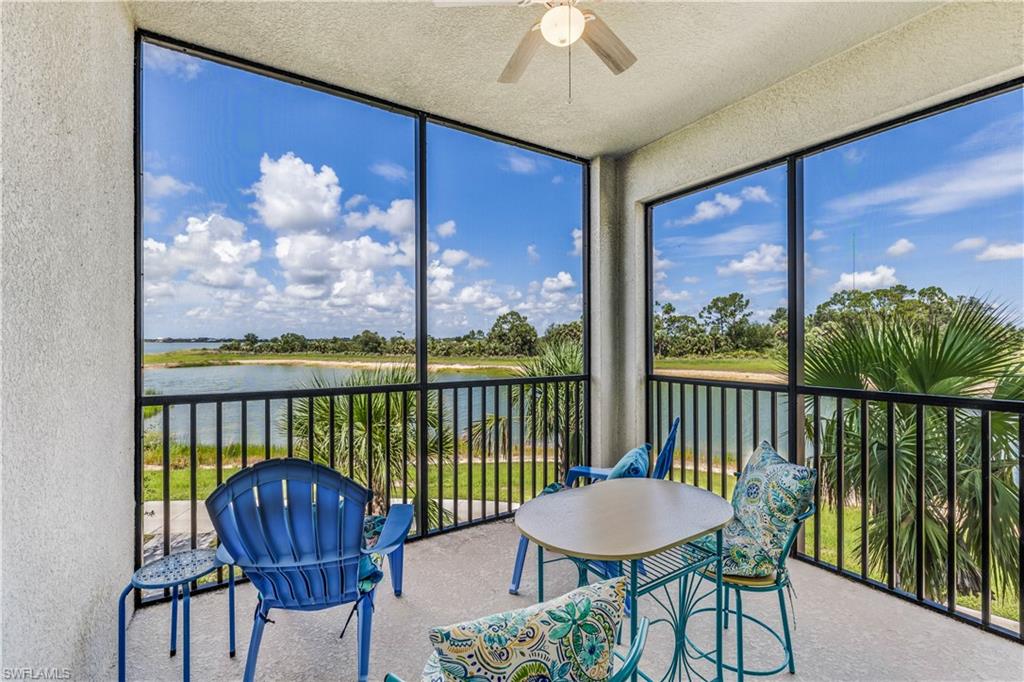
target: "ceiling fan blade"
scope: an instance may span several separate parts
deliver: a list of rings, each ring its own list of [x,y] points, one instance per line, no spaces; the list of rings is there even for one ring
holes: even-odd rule
[[[638,59],[635,55],[608,26],[604,21],[591,11],[582,12],[587,20],[582,39],[595,53],[615,75],[620,74],[633,65]]]
[[[498,79],[499,83],[513,83],[518,81],[544,40],[538,23],[531,27],[521,40]]]

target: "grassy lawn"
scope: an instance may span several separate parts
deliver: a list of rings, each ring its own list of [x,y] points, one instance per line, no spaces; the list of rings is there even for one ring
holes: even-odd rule
[[[771,357],[736,358],[722,357],[690,356],[692,357],[668,358],[655,358],[655,369],[706,370],[778,374],[777,360]]]

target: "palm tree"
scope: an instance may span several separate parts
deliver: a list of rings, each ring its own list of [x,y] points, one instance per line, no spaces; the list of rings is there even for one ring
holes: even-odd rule
[[[1019,328],[1007,309],[976,299],[961,300],[945,322],[914,328],[893,319],[863,319],[847,327],[826,329],[809,341],[805,353],[806,383],[813,385],[907,393],[1024,399],[1024,381]],[[887,534],[887,418],[885,404],[869,403],[866,453],[868,458],[867,500],[861,500],[861,434],[859,408],[844,409],[844,491],[837,491],[836,412],[826,404],[821,419],[821,459],[817,464],[822,494],[830,504],[867,504],[868,512],[869,563],[872,573],[885,575]],[[973,593],[979,590],[981,571],[981,421],[977,410],[955,410],[956,438],[955,578],[958,592]],[[1017,452],[1018,416],[1000,412],[991,412],[992,570],[995,587],[1013,586],[1018,569],[1018,485],[1014,480]],[[947,548],[946,517],[946,411],[941,408],[925,407],[922,422],[925,449],[924,482],[925,594],[936,601],[944,596]],[[914,580],[916,531],[916,407],[897,403],[894,407],[896,584],[906,587]],[[813,416],[806,417],[807,438],[813,437]]]
[[[583,351],[581,342],[570,338],[551,341],[544,344],[537,355],[521,358],[512,375],[526,381],[522,384],[514,385],[511,392],[512,414],[517,416],[521,408],[523,415],[523,430],[526,435],[535,433],[542,441],[546,436],[554,446],[556,466],[555,479],[559,479],[574,464],[578,463],[583,451],[584,399],[582,388],[574,388],[571,381],[552,384],[539,384],[527,383],[530,379],[581,375],[583,371]],[[507,417],[496,412],[471,426],[471,436],[475,449],[486,441],[489,452],[511,454],[512,445],[507,425]],[[496,430],[499,435],[496,444],[494,436]]]
[[[334,415],[335,467],[371,491],[370,513],[383,513],[391,497],[404,491],[415,500],[416,483],[416,402],[419,396],[414,390],[352,394],[334,397]],[[415,383],[415,370],[410,366],[382,366],[356,371],[343,381],[344,387],[378,387]],[[450,430],[438,429],[437,392],[427,391],[427,444],[428,466],[436,466],[440,459],[451,460],[453,443]],[[315,397],[313,401],[313,458],[326,466],[331,463],[330,443],[331,397]],[[299,446],[309,442],[309,400],[295,399],[293,409],[293,437]],[[427,499],[428,524],[435,528],[442,513],[447,520],[449,512],[444,511],[439,500]],[[314,373],[300,388],[313,389],[331,388],[337,385]],[[278,425],[279,432],[287,434],[287,415],[282,415]]]

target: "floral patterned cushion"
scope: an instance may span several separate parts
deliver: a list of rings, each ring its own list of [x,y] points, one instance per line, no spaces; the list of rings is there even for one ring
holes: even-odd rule
[[[776,561],[756,542],[751,534],[739,520],[735,518],[723,529],[723,575],[751,577],[764,577],[772,575],[776,567]],[[710,551],[715,551],[716,540],[713,534],[699,539],[695,543]]]
[[[608,475],[608,480],[620,478],[639,478],[646,477],[649,465],[651,446],[649,443],[633,449],[626,453],[619,461]]]
[[[626,585],[623,577],[580,588],[553,600],[524,609],[496,614],[477,620],[430,630],[430,640],[436,651],[423,673],[424,682],[530,682],[548,680],[589,682],[608,679],[611,674],[616,630],[622,619]]]
[[[742,524],[755,542],[776,562],[781,556],[786,542],[796,523],[797,516],[807,508],[813,496],[816,472],[808,467],[789,463],[779,455],[768,441],[763,441],[759,449],[745,467],[734,490],[732,502],[736,519]]]
[[[383,577],[383,556],[374,552],[361,558],[359,570],[359,588],[361,592],[370,592]],[[387,517],[380,515],[366,515],[364,519],[363,532],[363,539],[365,548],[372,548],[379,538]]]

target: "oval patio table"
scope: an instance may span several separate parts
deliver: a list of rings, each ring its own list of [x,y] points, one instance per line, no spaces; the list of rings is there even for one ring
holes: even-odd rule
[[[543,601],[544,550],[553,551],[575,559],[629,564],[630,635],[635,636],[638,623],[638,597],[677,581],[694,572],[714,565],[716,600],[716,678],[722,680],[721,658],[717,653],[722,649],[721,530],[733,517],[733,507],[719,495],[684,483],[640,478],[612,480],[537,497],[521,506],[516,513],[515,520],[518,530],[538,546],[538,600]],[[669,676],[676,672],[684,656],[680,645],[685,641],[685,612],[681,608],[674,623],[677,644]],[[716,536],[714,552],[689,542],[712,533]]]

